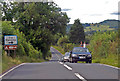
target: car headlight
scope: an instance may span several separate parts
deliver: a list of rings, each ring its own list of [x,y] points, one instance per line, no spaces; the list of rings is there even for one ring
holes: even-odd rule
[[[87,57],[91,57],[93,55],[87,55]]]
[[[67,59],[67,57],[64,57],[64,59]]]
[[[76,54],[72,54],[72,57],[77,57],[77,55]]]

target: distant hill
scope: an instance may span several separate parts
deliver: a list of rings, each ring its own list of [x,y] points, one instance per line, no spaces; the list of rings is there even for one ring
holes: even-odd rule
[[[120,21],[118,20],[106,20],[104,21],[99,23],[99,24],[104,25],[106,25],[110,27],[111,28],[118,28],[118,23],[120,23]]]
[[[102,28],[103,29],[103,27],[105,27],[105,30],[107,26],[107,30],[112,30],[113,27],[114,30],[118,29],[118,23],[120,23],[120,21],[119,20],[112,20],[112,19],[111,20],[105,20],[99,23],[82,23],[83,26],[84,26],[84,29],[88,29],[89,28],[89,29],[95,28],[93,29],[95,31],[95,29],[100,30],[100,28]],[[73,24],[68,24],[68,26],[66,28],[66,32],[69,33],[71,27]],[[101,26],[103,26],[101,27]],[[106,30],[105,31],[106,31]]]

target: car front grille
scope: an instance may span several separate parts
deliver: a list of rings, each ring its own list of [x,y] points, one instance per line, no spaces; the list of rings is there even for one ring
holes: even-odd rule
[[[81,57],[86,57],[86,55],[78,55]]]

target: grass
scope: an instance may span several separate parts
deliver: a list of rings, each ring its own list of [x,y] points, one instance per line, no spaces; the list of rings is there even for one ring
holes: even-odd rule
[[[0,62],[0,74],[2,74],[2,62]]]
[[[56,49],[60,52],[60,53],[64,55],[65,53],[64,49],[62,47],[58,46],[51,46]]]
[[[120,66],[118,64],[118,55],[112,54],[111,54],[106,58],[100,58],[102,57],[95,58],[93,59],[93,63],[98,63],[105,64],[113,66],[118,67],[120,68]]]
[[[92,63],[96,63],[105,64],[113,66],[118,67],[120,68],[120,65],[118,63],[118,55],[110,54],[107,58],[103,58],[99,57],[95,58],[92,59]],[[84,62],[78,61],[80,62],[77,63],[86,63]]]
[[[109,28],[109,26],[103,25],[102,25],[98,27],[96,26],[85,27],[87,28],[83,30],[86,32],[91,31],[95,30],[97,31],[101,30],[99,31],[111,30],[116,30],[113,28]]]
[[[17,57],[15,58],[9,57],[5,54],[3,54],[2,59],[2,73],[6,71],[12,67],[22,63],[27,63],[38,62],[36,63],[40,62],[44,62],[46,60],[42,59],[38,59],[32,58],[26,56],[22,57]]]
[[[4,72],[10,68],[23,62],[20,61],[15,59],[11,59],[13,58],[6,56],[8,55],[3,55],[2,58],[2,72]]]

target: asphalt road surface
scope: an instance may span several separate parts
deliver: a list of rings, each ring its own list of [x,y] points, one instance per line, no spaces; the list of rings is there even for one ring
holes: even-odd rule
[[[42,80],[47,81],[120,81],[119,77],[120,71],[118,68],[116,68],[109,66],[101,64],[94,63],[90,64],[82,63],[66,63],[58,62],[62,59],[61,58],[63,55],[57,51],[57,50],[51,47],[52,57],[50,61],[49,62],[35,63],[26,63],[22,64],[17,67],[14,68],[10,71],[9,71],[2,76],[2,81],[44,81]]]

